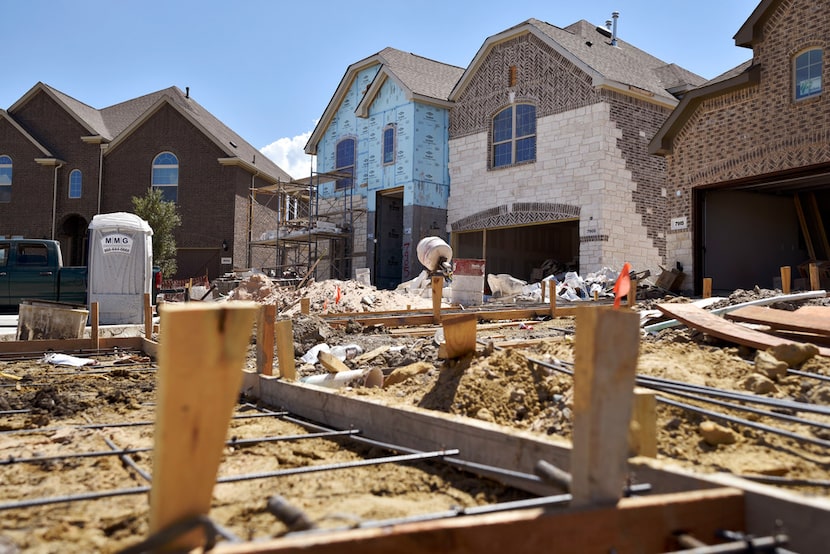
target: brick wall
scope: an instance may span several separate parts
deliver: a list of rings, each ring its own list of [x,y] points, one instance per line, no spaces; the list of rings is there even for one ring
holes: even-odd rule
[[[775,173],[830,162],[830,95],[825,94],[799,102],[793,100],[793,56],[808,47],[817,46],[824,48],[824,88],[828,87],[828,50],[830,46],[830,3],[804,0],[786,0],[778,4],[760,32],[761,42],[746,56],[761,66],[760,83],[747,88],[710,97],[700,103],[673,141],[673,151],[667,158],[668,217],[686,217],[690,225],[687,230],[668,232],[669,263],[676,259],[682,263],[687,272],[693,270],[693,189],[700,186],[727,183],[741,179],[765,180]]]

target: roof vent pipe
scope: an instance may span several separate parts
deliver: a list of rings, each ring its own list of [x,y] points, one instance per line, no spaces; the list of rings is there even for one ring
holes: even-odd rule
[[[612,22],[609,18],[605,23],[605,26],[608,31],[611,31],[612,27]]]
[[[190,87],[188,86],[186,86],[186,93],[185,97],[188,98],[189,98]]]
[[[616,12],[612,12],[613,26],[611,44],[613,46],[617,46],[617,21],[619,17],[619,12],[614,11]]]

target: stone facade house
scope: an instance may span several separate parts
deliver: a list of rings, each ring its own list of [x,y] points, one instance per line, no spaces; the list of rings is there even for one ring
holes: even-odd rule
[[[338,241],[331,248],[342,248],[346,252],[328,252],[329,276],[344,279],[352,278],[355,269],[369,268],[373,284],[381,288],[390,288],[417,275],[423,269],[417,259],[416,245],[423,236],[446,235],[446,207],[449,194],[448,151],[449,103],[446,98],[462,74],[463,69],[390,48],[385,49],[349,66],[305,147],[306,153],[317,156],[318,177],[314,177],[319,203],[315,217],[335,224],[350,237],[347,241]]]
[[[811,0],[762,0],[734,37],[736,46],[751,49],[752,59],[687,94],[650,143],[650,151],[665,157],[667,163],[668,213],[670,220],[667,236],[668,262],[678,261],[693,275],[687,289],[700,291],[703,278],[711,278],[713,290],[778,286],[781,267],[790,266],[793,279],[805,278],[809,261],[826,262],[830,257],[826,228],[830,222],[830,96],[823,90],[829,76],[825,59],[830,45],[830,3]]]
[[[570,269],[586,274],[607,267],[618,270],[628,261],[636,271],[659,271],[659,265],[668,263],[666,210],[669,198],[665,180],[665,161],[647,151],[648,144],[686,91],[706,81],[681,67],[658,59],[617,37],[615,17],[613,30],[581,20],[563,29],[533,18],[486,39],[450,95],[449,166],[452,187],[448,203],[448,219],[455,258],[486,259],[486,274],[506,273],[524,280],[537,280],[545,269]]]
[[[38,83],[7,110],[0,110],[0,234],[60,240],[66,264],[80,265],[86,263],[88,225],[95,214],[132,211],[131,197],[144,195],[150,187],[159,187],[168,199],[176,202],[183,223],[176,232],[178,277],[185,278],[207,275],[210,280],[234,268],[268,265],[269,259],[252,259],[250,237],[262,231],[257,226],[267,208],[252,205],[250,189],[287,180],[291,177],[192,99],[189,92],[172,87],[102,109],[93,108],[43,83]]]

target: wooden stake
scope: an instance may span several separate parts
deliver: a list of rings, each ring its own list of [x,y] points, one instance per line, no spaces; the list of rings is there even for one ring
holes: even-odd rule
[[[809,263],[809,273],[811,290],[820,290],[821,288],[819,273],[818,267],[816,263]]]
[[[293,326],[290,319],[284,319],[276,322],[276,331],[277,351],[279,366],[279,371],[281,378],[291,380],[297,380],[294,354],[293,333]]]
[[[257,307],[255,303],[242,301],[220,304],[191,303],[176,305],[168,303],[163,306],[160,315],[162,321],[158,355],[159,362],[149,532],[153,534],[177,522],[208,513],[230,419],[238,397],[243,376],[243,368]],[[195,530],[174,541],[169,548],[190,550],[204,545],[206,538],[201,530]]]
[[[703,291],[702,298],[710,298],[712,295],[712,278],[703,278]]]
[[[478,318],[476,314],[464,314],[456,316],[448,316],[443,318],[442,323],[444,332],[445,346],[445,357],[448,359],[453,359],[461,357],[468,353],[475,352],[476,344],[476,328]]]
[[[305,315],[309,315],[310,313],[310,300],[308,297],[304,297],[300,299],[301,313]]]
[[[546,299],[546,295],[547,283],[548,282],[542,281],[540,286],[541,298],[541,303],[545,303]]]
[[[144,333],[146,339],[151,340],[153,331],[153,320],[152,313],[153,313],[151,301],[149,293],[145,293],[144,296]]]
[[[630,280],[630,289],[627,295],[627,304],[629,308],[633,308],[636,304],[637,294],[637,288],[638,284],[637,280]]]
[[[791,266],[782,266],[780,269],[781,280],[782,294],[790,294],[791,288]]]
[[[624,482],[628,452],[627,438],[631,412],[639,342],[639,313],[628,310],[617,310],[599,307],[577,308],[574,380],[574,412],[573,445],[571,462],[573,506],[616,503],[620,498]]]
[[[556,317],[556,292],[555,283],[552,279],[549,283],[550,293],[549,295],[550,299],[550,313],[552,318]]]
[[[99,322],[99,306],[98,302],[92,302],[90,306],[91,337],[93,349],[98,350],[100,347]]]
[[[433,321],[435,324],[439,324],[441,320],[441,305],[443,285],[444,278],[440,276],[433,276],[431,282],[431,287],[433,311]]]
[[[631,449],[635,455],[657,457],[657,427],[656,404],[656,391],[639,387],[635,387],[634,392],[634,401],[631,422]]]
[[[273,368],[275,341],[275,328],[276,306],[273,304],[265,304],[258,310],[257,321],[256,364],[257,372],[266,375],[273,375]]]

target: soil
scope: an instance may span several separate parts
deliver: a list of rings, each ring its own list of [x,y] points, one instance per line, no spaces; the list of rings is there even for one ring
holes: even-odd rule
[[[263,282],[243,284],[231,297],[278,304],[280,317],[292,317],[299,377],[324,373],[319,363],[302,363],[300,358],[317,345],[357,345],[364,355],[347,358],[344,363],[356,369],[378,368],[385,377],[384,387],[367,387],[355,382],[335,393],[380,400],[389,405],[413,406],[465,416],[546,435],[569,438],[572,427],[572,380],[557,368],[573,362],[574,318],[561,318],[480,326],[477,352],[456,360],[440,360],[435,329],[389,330],[356,322],[334,329],[322,317],[298,313],[299,294]],[[47,459],[55,454],[152,447],[153,426],[134,423],[152,422],[156,365],[138,353],[113,352],[87,356],[97,363],[79,368],[54,367],[35,358],[0,361],[0,411],[8,412],[0,421],[0,458],[4,478],[0,484],[0,507],[29,499],[143,487],[148,484],[138,471],[115,456]],[[267,509],[268,499],[279,495],[321,527],[332,527],[524,498],[525,494],[454,470],[440,463],[417,462],[249,480],[216,485],[210,517],[244,541],[283,535],[290,529]],[[830,449],[658,403],[658,458],[702,472],[724,471],[747,476],[770,476],[790,480],[787,489],[806,496],[827,496],[826,479],[830,465]],[[641,338],[638,374],[822,405],[830,405],[830,382],[799,375],[771,373],[753,350],[717,341],[681,325]],[[0,509],[0,552],[118,551],[147,537],[147,492],[134,494],[94,500]],[[319,464],[336,464],[390,453],[365,448],[346,438],[312,439],[227,446],[219,476],[242,475]],[[431,307],[431,300],[367,287],[350,281],[325,281],[304,287],[314,312],[364,312],[364,296],[373,296],[371,310]],[[307,433],[301,425],[278,417],[233,420],[228,436],[240,439]],[[830,430],[729,410],[734,415],[791,431],[806,438],[830,441]],[[830,377],[830,358],[810,356],[792,369]],[[781,291],[739,291],[712,307],[777,295]],[[137,466],[148,473],[152,467],[151,451],[130,454]],[[639,303],[635,308],[644,313],[657,302],[688,299],[663,297]],[[82,425],[122,422],[131,426],[96,428]],[[821,299],[773,306],[788,310]],[[240,403],[239,416],[257,412],[254,407]],[[253,343],[246,366],[253,368],[257,360]],[[829,426],[830,417],[801,414]],[[521,340],[524,344],[500,348],[498,343]],[[27,457],[45,458],[24,463],[9,463]]]

